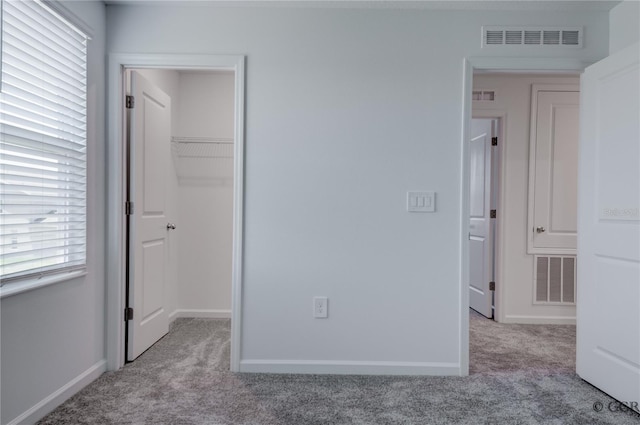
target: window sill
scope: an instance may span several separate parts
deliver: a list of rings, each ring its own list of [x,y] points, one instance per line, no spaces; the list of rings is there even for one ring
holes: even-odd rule
[[[0,299],[18,294],[57,283],[77,278],[87,274],[86,270],[76,270],[74,271],[47,276],[40,278],[34,278],[8,283],[1,287],[0,288]]]

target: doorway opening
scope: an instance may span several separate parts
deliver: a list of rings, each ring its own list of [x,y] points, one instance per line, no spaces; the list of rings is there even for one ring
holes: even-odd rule
[[[137,356],[165,334],[172,320],[185,317],[231,319],[230,370],[239,370],[241,317],[244,148],[244,56],[114,54],[109,61],[109,98],[109,173],[113,176],[109,190],[110,225],[108,258],[107,323],[107,369],[116,370]]]
[[[577,192],[579,77],[576,73],[476,72],[473,76],[468,141],[469,163],[469,240],[468,251],[469,307],[476,311],[470,313],[472,320],[481,320],[483,316],[505,324],[575,326],[576,276]],[[569,340],[576,333],[574,328],[565,332]],[[489,133],[494,143],[493,149],[487,148]],[[473,340],[472,347],[482,346]]]
[[[131,362],[167,333],[177,318],[231,318],[234,139],[234,99],[235,71],[225,70],[129,69],[125,72],[127,99],[127,242],[127,275],[125,291],[127,318],[124,343],[126,360]]]

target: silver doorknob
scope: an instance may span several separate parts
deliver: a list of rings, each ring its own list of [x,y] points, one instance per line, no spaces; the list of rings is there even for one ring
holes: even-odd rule
[[[536,228],[536,232],[538,233],[542,233],[545,232],[546,229],[544,227],[540,226]]]
[[[168,223],[166,227],[168,231],[169,230],[175,230],[176,228],[175,224],[171,223]]]

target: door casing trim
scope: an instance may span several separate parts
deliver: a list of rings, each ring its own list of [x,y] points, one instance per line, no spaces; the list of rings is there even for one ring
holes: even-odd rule
[[[232,265],[231,354],[231,371],[239,371],[241,352],[241,321],[242,295],[244,199],[245,93],[245,55],[186,55],[176,54],[114,53],[109,55],[107,74],[107,230],[106,239],[107,246],[106,263],[107,267],[106,300],[106,350],[107,370],[121,369],[125,361],[124,345],[125,271],[126,256],[124,203],[126,199],[125,150],[126,137],[124,100],[125,92],[124,70],[130,68],[146,68],[188,70],[231,70],[235,72],[234,151],[233,248]]]
[[[467,286],[469,275],[469,265],[468,220],[470,209],[469,201],[470,191],[469,179],[470,157],[466,142],[470,133],[470,125],[472,117],[472,100],[473,78],[474,71],[521,73],[566,73],[579,74],[583,72],[585,68],[600,59],[588,60],[571,59],[565,58],[527,57],[464,57],[463,62],[462,89],[462,120],[460,146],[461,158],[460,173],[460,215],[459,219],[460,227],[459,235],[460,241],[459,264],[459,292],[460,296],[459,313],[460,320],[459,347],[460,375],[465,376],[469,374],[469,290]],[[503,303],[503,300],[496,299],[496,304]]]

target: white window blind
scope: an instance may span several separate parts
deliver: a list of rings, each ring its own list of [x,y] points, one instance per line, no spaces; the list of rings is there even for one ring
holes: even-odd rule
[[[13,280],[85,268],[86,260],[86,70],[87,36],[41,1],[4,1],[2,3],[0,115],[0,278],[4,284]]]

